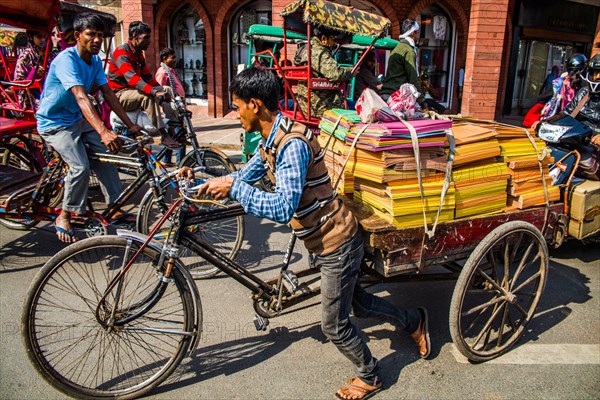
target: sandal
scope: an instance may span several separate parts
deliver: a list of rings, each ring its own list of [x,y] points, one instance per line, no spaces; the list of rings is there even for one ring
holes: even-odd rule
[[[343,400],[364,400],[370,398],[382,389],[382,385],[381,381],[377,377],[375,380],[375,385],[370,385],[366,383],[359,378],[355,377],[348,381],[345,386],[340,389],[336,394],[336,398]]]
[[[63,242],[66,243],[73,243],[77,240],[75,237],[75,231],[73,227],[69,230],[63,228],[55,224],[54,227],[56,231],[58,239]],[[67,235],[68,239],[69,240],[63,240],[59,234],[63,234]]]

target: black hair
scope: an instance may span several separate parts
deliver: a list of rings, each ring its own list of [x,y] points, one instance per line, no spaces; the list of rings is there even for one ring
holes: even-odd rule
[[[134,21],[132,22],[131,22],[128,29],[129,37],[130,40],[136,37],[145,33],[149,33],[152,31],[151,30],[150,26],[146,23],[142,21]]]
[[[105,25],[102,19],[99,15],[93,13],[87,12],[80,14],[76,15],[73,22],[73,30],[78,32],[82,32],[87,29],[93,29],[99,32],[105,32]]]
[[[329,37],[333,36],[337,37],[340,33],[341,32],[325,27],[314,27],[313,32],[314,36],[319,37],[319,38],[323,36]]]
[[[173,48],[167,47],[160,51],[160,60],[163,61],[170,55],[174,55],[175,54],[175,50]]]
[[[276,111],[278,108],[278,102],[280,89],[279,84],[275,75],[269,71],[254,67],[244,70],[234,77],[229,86],[229,92],[248,104],[252,98],[262,101],[266,108],[270,111]]]
[[[26,32],[27,36],[31,38],[38,34],[45,34],[45,33],[40,31],[34,30],[26,30]]]
[[[401,34],[403,34],[410,30],[415,25],[416,21],[413,19],[407,19],[403,21],[401,28]]]

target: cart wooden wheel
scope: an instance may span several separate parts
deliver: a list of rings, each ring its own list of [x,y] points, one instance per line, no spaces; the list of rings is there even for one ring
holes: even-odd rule
[[[480,242],[466,262],[458,279],[452,298],[450,309],[450,330],[452,338],[459,351],[470,360],[474,362],[483,362],[499,356],[509,350],[517,341],[525,331],[526,326],[533,316],[545,286],[548,268],[548,251],[546,243],[540,231],[530,223],[522,221],[511,221],[498,227],[491,232]]]

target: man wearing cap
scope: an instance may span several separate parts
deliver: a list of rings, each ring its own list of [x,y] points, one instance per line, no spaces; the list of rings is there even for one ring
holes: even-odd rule
[[[391,94],[398,90],[403,83],[412,83],[422,95],[417,100],[423,109],[425,106],[423,93],[419,79],[417,61],[417,51],[415,42],[419,37],[419,25],[414,19],[406,19],[402,24],[401,31],[402,33],[399,39],[400,43],[395,47],[390,56],[386,73],[381,91],[381,97],[387,101]]]

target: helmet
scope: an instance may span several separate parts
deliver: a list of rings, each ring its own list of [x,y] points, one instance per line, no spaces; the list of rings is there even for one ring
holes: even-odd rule
[[[600,94],[600,54],[596,54],[595,56],[591,58],[584,74],[582,74],[582,78],[589,84],[589,89],[591,93],[596,94]]]
[[[585,69],[588,61],[587,57],[583,54],[579,53],[576,53],[569,58],[567,62],[566,68],[569,73],[576,72],[582,73]]]

